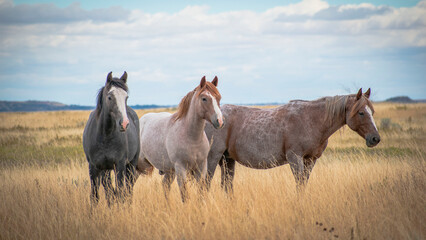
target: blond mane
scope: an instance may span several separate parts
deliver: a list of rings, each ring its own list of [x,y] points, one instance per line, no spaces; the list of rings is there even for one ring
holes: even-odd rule
[[[215,86],[210,82],[207,81],[201,89],[200,85],[196,87],[193,91],[189,92],[185,97],[183,97],[178,106],[177,112],[174,114],[173,118],[175,121],[181,118],[185,117],[188,112],[192,99],[194,96],[199,96],[202,92],[207,91],[211,93],[218,101],[219,102],[221,98],[221,96],[219,92]]]
[[[335,119],[340,119],[345,117],[346,113],[346,107],[349,97],[357,97],[355,96],[357,95],[353,94],[351,95],[337,96],[331,97],[327,97],[323,98],[326,102],[326,117],[325,121],[329,124],[332,124],[334,118]],[[363,95],[362,95],[360,99],[354,102],[356,103],[351,107],[350,112],[350,116],[352,117],[362,108],[367,105],[372,111],[374,114],[374,109],[372,103],[368,98]]]
[[[329,97],[325,97],[326,106],[326,117],[325,121],[329,124],[332,124],[333,120],[336,119],[340,119],[345,117],[346,111],[346,106],[348,99],[349,96],[345,95],[346,96],[342,96],[336,95],[338,96]]]
[[[371,101],[366,97],[363,94],[362,97],[357,101],[356,102],[352,108],[351,113],[350,111],[350,116],[352,117],[362,108],[367,105],[371,110],[373,114],[375,111]]]

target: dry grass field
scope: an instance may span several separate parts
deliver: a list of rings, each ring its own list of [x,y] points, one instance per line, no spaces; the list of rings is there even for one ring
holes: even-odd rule
[[[294,179],[288,165],[268,170],[253,170],[237,165],[234,196],[228,196],[220,189],[220,174],[216,174],[210,192],[203,197],[198,196],[195,184],[190,187],[190,200],[182,205],[176,181],[173,183],[169,203],[165,200],[161,186],[161,179],[156,170],[152,177],[140,177],[136,183],[133,202],[108,208],[102,191],[99,205],[91,212],[89,197],[90,187],[88,169],[81,142],[82,134],[89,112],[0,113],[0,239],[426,239],[426,104],[394,104],[380,103],[375,105],[376,111],[375,118],[382,140],[376,148],[367,148],[363,139],[346,127],[333,135],[326,151],[315,167],[305,192],[301,195],[296,192]],[[138,111],[141,117],[146,111]]]

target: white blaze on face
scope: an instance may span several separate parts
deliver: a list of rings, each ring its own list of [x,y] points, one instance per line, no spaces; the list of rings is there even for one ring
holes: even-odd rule
[[[125,103],[128,95],[126,91],[120,88],[114,87],[114,86],[110,89],[109,93],[112,93],[116,101],[117,106],[123,120],[122,124],[123,124],[124,129],[125,128],[129,122],[126,109],[126,105]]]
[[[220,109],[217,101],[216,98],[211,95],[211,93],[207,92],[207,95],[212,98],[212,100],[213,108],[216,114],[218,121],[221,127],[223,124],[223,118],[222,113]]]
[[[372,110],[367,106],[366,105],[365,109],[375,129],[377,132],[377,128],[375,122],[373,118]]]

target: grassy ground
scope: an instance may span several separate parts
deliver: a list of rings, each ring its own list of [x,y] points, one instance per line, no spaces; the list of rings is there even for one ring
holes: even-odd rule
[[[0,113],[0,239],[122,239],[126,238],[135,239],[426,239],[426,197],[426,104],[375,104],[376,113],[375,118],[383,141],[375,148],[367,148],[363,139],[346,127],[332,136],[328,147],[314,169],[309,183],[304,194],[297,194],[294,180],[288,165],[269,170],[255,170],[237,166],[234,197],[229,197],[220,188],[219,174],[215,175],[211,191],[202,198],[198,196],[196,186],[190,186],[190,198],[187,204],[181,204],[177,183],[173,183],[169,204],[165,201],[161,186],[161,179],[156,170],[152,177],[138,178],[132,203],[107,208],[103,194],[98,207],[94,211],[90,211],[88,170],[81,143],[82,132],[90,112]],[[141,117],[146,111],[138,111]]]

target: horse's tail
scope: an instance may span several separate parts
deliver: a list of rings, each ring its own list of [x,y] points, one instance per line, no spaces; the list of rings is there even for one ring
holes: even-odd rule
[[[153,172],[154,168],[146,159],[139,159],[138,165],[137,165],[136,169],[138,176],[140,175],[144,175],[151,176]]]
[[[147,160],[144,155],[142,150],[142,146],[141,145],[141,150],[139,156],[138,163],[136,169],[136,170],[138,173],[138,175],[147,175],[151,176],[154,169],[153,165],[149,162]],[[142,133],[144,129],[146,121],[146,119],[145,115],[141,117],[139,121],[140,127],[140,134],[139,132],[140,137],[142,137]]]

